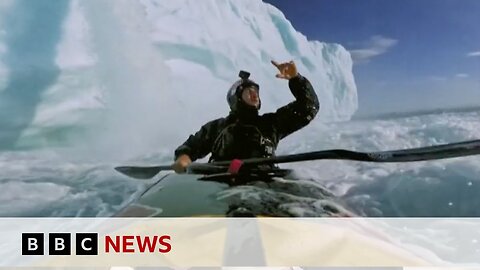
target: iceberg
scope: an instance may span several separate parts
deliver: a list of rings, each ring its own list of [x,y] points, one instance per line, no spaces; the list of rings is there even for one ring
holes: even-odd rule
[[[202,1],[188,0],[169,1],[155,0],[81,0],[60,0],[56,3],[9,0],[0,4],[0,120],[0,130],[0,148],[73,145],[78,140],[88,141],[92,148],[101,147],[121,148],[140,153],[148,149],[169,149],[209,120],[226,115],[229,109],[224,96],[231,84],[235,81],[239,70],[246,70],[252,73],[251,78],[261,85],[262,113],[272,111],[292,100],[286,81],[275,78],[276,70],[269,61],[295,61],[300,72],[312,82],[321,102],[321,111],[314,123],[348,120],[358,107],[356,87],[352,70],[352,60],[348,51],[341,45],[310,41],[293,27],[280,10],[259,0],[206,0]]]
[[[293,99],[285,86],[285,82],[275,78],[276,69],[270,64],[270,60],[285,61],[294,60],[300,72],[310,79],[318,93],[322,104],[320,119],[327,121],[348,119],[357,109],[357,95],[352,69],[352,61],[349,53],[341,45],[310,41],[303,35],[296,31],[280,10],[271,5],[257,0],[237,1],[221,1],[209,0],[199,3],[192,0],[172,1],[143,1],[147,9],[148,19],[153,25],[153,40],[162,53],[166,63],[172,72],[173,81],[181,84],[171,89],[186,98],[199,91],[210,98],[205,103],[222,96],[236,78],[239,69],[246,69],[252,73],[252,78],[260,84],[266,111],[274,110]],[[217,116],[227,107],[216,106],[220,109],[214,111]]]

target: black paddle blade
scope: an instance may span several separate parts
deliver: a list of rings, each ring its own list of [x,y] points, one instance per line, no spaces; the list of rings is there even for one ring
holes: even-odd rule
[[[171,166],[167,165],[165,166],[157,166],[145,167],[125,166],[115,167],[115,170],[127,176],[138,179],[150,179],[156,175],[161,171],[168,170],[172,170]]]
[[[171,165],[161,165],[159,166],[123,166],[115,167],[114,169],[119,172],[127,176],[138,179],[149,179],[153,177],[162,171],[169,171],[173,170]],[[201,174],[205,174],[222,173],[227,171],[227,168],[222,166],[217,166],[209,164],[197,163],[191,163],[187,168],[187,173]]]
[[[471,140],[473,141],[468,141],[446,144],[400,150],[368,153],[365,153],[372,162],[408,162],[432,160],[462,157],[480,154],[480,140]]]

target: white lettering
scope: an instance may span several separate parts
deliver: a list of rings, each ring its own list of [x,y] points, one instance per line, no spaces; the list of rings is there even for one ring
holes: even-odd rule
[[[29,238],[28,241],[28,250],[37,250],[38,248],[37,239],[33,238]]]
[[[58,238],[56,238],[55,241],[55,250],[64,250],[65,248],[65,246],[64,239]]]
[[[88,251],[92,250],[92,248],[88,248],[85,246],[85,242],[90,241],[91,243],[92,239],[87,238],[82,240],[81,245],[83,250]]]

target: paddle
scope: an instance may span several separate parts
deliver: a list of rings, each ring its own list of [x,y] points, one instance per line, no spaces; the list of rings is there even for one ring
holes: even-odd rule
[[[162,171],[167,171],[172,170],[172,165],[161,165],[159,166],[123,166],[115,167],[114,169],[119,172],[130,177],[138,179],[149,179],[153,177]],[[193,163],[188,166],[187,172],[194,172],[200,174],[204,174],[202,173],[208,174],[225,172],[227,168],[225,167],[215,165],[207,163]]]
[[[161,166],[140,167],[134,166],[123,166],[115,167],[114,169],[119,172],[127,176],[138,179],[149,179],[153,177],[159,173],[161,171],[172,170],[171,165],[163,165]]]
[[[409,162],[442,159],[480,154],[480,140],[472,140],[463,142],[399,150],[371,152],[361,152],[339,149],[319,151],[265,158],[254,158],[242,160],[244,165],[280,164],[285,163],[304,161],[332,159],[337,160],[348,160],[368,162],[385,162],[389,163],[396,162]],[[116,170],[128,176],[139,179],[148,179],[165,170],[171,170],[171,164],[164,166],[138,167],[131,166],[115,167]],[[201,163],[193,163],[189,166],[189,170],[197,172],[204,170],[205,173],[212,173],[225,172],[232,161],[221,161],[207,164]]]

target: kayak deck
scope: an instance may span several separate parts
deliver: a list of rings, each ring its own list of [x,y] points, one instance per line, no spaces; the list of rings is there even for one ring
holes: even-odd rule
[[[182,174],[167,174],[159,179],[156,183],[151,186],[135,201],[117,213],[116,217],[182,217],[205,216],[272,216],[281,217],[304,216],[351,216],[350,212],[346,210],[337,202],[333,193],[314,181],[302,180],[290,180],[274,177],[265,182],[259,181],[250,182],[243,185],[231,186],[227,184],[209,180],[201,181],[202,175]]]

